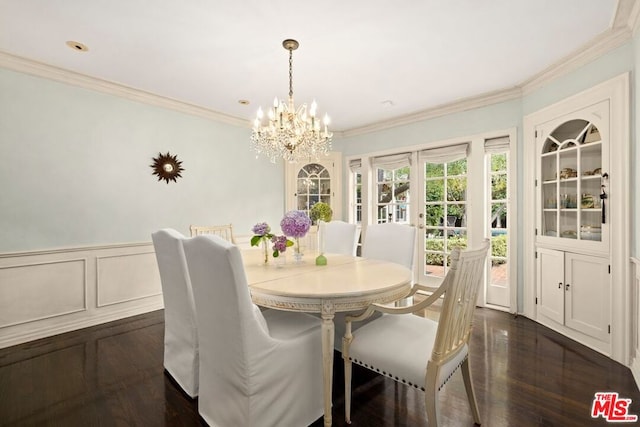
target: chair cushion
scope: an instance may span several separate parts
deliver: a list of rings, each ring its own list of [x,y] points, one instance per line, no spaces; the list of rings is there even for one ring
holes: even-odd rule
[[[349,351],[350,358],[353,362],[390,377],[398,381],[424,390],[427,364],[431,355],[438,325],[435,321],[412,314],[398,315],[385,315],[363,326],[353,333],[353,339]],[[439,382],[439,388],[450,377],[465,359],[467,355],[467,346],[465,345],[458,354],[441,367]]]

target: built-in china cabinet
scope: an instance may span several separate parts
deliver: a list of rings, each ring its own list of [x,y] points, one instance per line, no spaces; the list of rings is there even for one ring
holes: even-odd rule
[[[525,181],[530,183],[532,191],[525,196],[525,234],[531,233],[525,244],[525,256],[531,256],[525,263],[524,312],[535,320],[624,363],[626,329],[628,285],[628,187],[629,179],[628,156],[628,76],[624,75],[525,117],[524,130],[528,152],[525,156]]]
[[[610,282],[609,223],[606,209],[610,202],[608,191],[609,163],[609,101],[604,101],[540,124],[536,129],[537,169],[536,183],[538,204],[536,233],[537,293],[538,319],[567,329],[570,335],[591,340],[595,346],[606,352],[610,344]]]
[[[333,219],[341,219],[341,153],[332,151],[329,155],[310,160],[305,162],[287,163],[285,173],[286,210],[294,209],[309,212],[313,205],[318,202],[328,203],[333,212]],[[303,245],[312,250],[316,249],[317,239],[317,230],[314,225],[304,240]]]

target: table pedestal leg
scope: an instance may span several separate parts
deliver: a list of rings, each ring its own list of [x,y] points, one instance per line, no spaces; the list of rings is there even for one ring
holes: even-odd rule
[[[332,303],[328,301],[323,303],[323,307],[321,315],[322,319],[321,329],[322,337],[323,367],[324,403],[324,425],[327,427],[332,425],[332,393],[333,371],[333,357],[335,328],[333,319],[335,310]]]

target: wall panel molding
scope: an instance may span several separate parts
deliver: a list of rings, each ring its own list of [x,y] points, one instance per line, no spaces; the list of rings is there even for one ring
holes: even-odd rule
[[[133,301],[150,297],[161,295],[160,279],[155,257],[155,251],[129,254],[122,254],[96,257],[97,270],[96,279],[96,285],[97,293],[96,306],[101,307]]]
[[[0,348],[6,347],[163,308],[160,280],[152,243],[138,243],[68,248],[0,254]]]
[[[84,311],[87,309],[86,257],[66,260],[19,264],[4,266],[0,267],[0,329],[21,324]],[[39,298],[47,294],[47,298]]]
[[[631,265],[633,274],[631,275],[632,281],[632,306],[631,339],[631,346],[632,350],[630,367],[636,383],[640,388],[640,259],[636,258],[631,258]]]

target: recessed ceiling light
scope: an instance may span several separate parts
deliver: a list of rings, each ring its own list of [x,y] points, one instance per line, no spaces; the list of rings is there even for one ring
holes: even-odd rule
[[[85,52],[89,50],[87,46],[82,43],[75,41],[68,41],[67,40],[66,45],[76,51],[78,51]]]
[[[395,106],[395,103],[391,100],[383,100],[385,101],[381,101],[381,105],[382,104],[386,107],[391,107]]]
[[[245,99],[240,99],[242,100],[238,100],[238,103],[242,105],[249,105],[250,103],[250,101]]]

